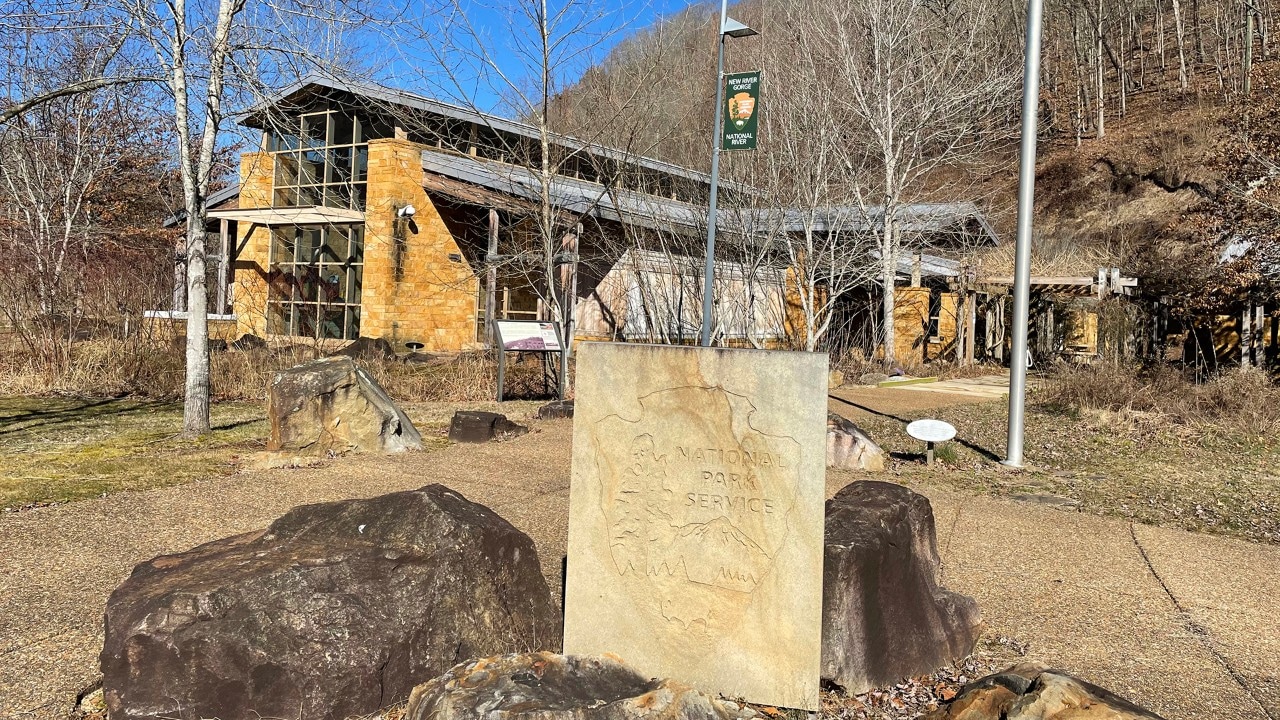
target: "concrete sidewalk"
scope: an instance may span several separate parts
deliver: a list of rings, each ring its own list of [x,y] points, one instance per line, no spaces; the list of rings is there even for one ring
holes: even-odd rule
[[[988,637],[1011,637],[1031,645],[1027,655],[1108,687],[1174,720],[1197,718],[1272,720],[1280,719],[1280,597],[1280,548],[1142,526],[1036,506],[930,488],[916,488],[933,499],[947,585],[978,598],[989,623]],[[0,718],[62,718],[80,693],[95,682],[105,599],[137,562],[227,535],[259,528],[294,505],[382,493],[440,482],[494,509],[535,539],[552,592],[559,594],[560,562],[566,545],[570,422],[534,423],[534,432],[508,443],[452,447],[438,452],[390,458],[344,458],[321,468],[253,473],[0,516]],[[860,476],[841,472],[826,477],[828,495]]]

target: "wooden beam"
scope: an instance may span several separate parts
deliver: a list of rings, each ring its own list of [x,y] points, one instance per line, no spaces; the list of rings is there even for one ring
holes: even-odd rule
[[[967,300],[967,327],[966,336],[968,339],[965,348],[965,364],[972,365],[975,361],[976,328],[977,310],[977,293],[969,292]]]
[[[1251,352],[1253,336],[1251,324],[1252,322],[1252,308],[1247,304],[1241,315],[1241,322],[1238,337],[1238,343],[1241,355],[1241,368],[1248,368],[1252,365],[1251,356]]]

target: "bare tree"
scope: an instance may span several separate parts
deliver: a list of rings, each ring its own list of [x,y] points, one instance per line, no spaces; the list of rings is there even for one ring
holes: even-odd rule
[[[502,6],[506,25],[496,41],[478,23],[476,5],[446,1],[440,14],[449,19],[431,33],[404,39],[412,46],[429,48],[438,62],[420,78],[443,95],[477,112],[482,121],[494,110],[513,116],[528,126],[524,132],[491,125],[486,141],[494,145],[481,154],[503,160],[490,167],[508,175],[514,186],[535,186],[530,208],[504,231],[504,248],[497,266],[482,269],[523,276],[550,320],[570,334],[573,304],[570,266],[576,265],[583,234],[590,235],[596,250],[616,260],[630,247],[638,248],[662,236],[664,242],[679,236],[665,232],[637,232],[625,223],[600,224],[595,210],[624,196],[630,201],[659,189],[661,170],[639,168],[632,162],[654,145],[643,132],[648,89],[658,81],[658,53],[638,53],[623,64],[629,82],[594,87],[589,118],[575,104],[561,101],[559,96],[597,61],[605,46],[627,29],[619,16],[583,0],[524,0]]]
[[[762,143],[758,150],[740,159],[748,166],[749,180],[759,191],[742,194],[748,204],[741,241],[748,247],[758,244],[767,259],[751,264],[762,271],[786,266],[786,289],[792,309],[790,333],[799,347],[812,352],[824,348],[842,294],[874,282],[877,276],[872,252],[877,245],[861,201],[860,185],[873,160],[866,144],[851,141],[840,99],[832,92],[833,64],[817,32],[811,32],[808,3],[803,0],[784,0],[771,5],[766,21],[770,27],[797,29],[794,43],[766,43],[763,58],[769,105],[761,118]]]
[[[809,14],[822,54],[831,63],[830,92],[836,101],[835,114],[849,123],[848,142],[867,142],[874,151],[875,177],[863,176],[859,189],[866,207],[874,204],[880,227],[879,258],[885,361],[894,362],[894,285],[903,239],[897,216],[903,204],[938,191],[927,183],[943,167],[980,161],[993,142],[1004,134],[1005,108],[1015,101],[1017,62],[993,37],[989,22],[996,12],[982,0],[938,5],[924,0],[861,0],[849,3],[818,3]]]
[[[225,140],[227,106],[241,106],[260,98],[263,88],[293,80],[311,70],[341,75],[357,56],[343,51],[343,29],[376,19],[344,0],[288,0],[270,3],[245,0],[220,0],[214,5],[176,0],[159,4],[133,0],[114,0],[91,8],[76,6],[60,8],[55,20],[40,27],[44,44],[55,46],[71,32],[93,29],[100,35],[93,59],[79,74],[12,102],[2,119],[11,123],[25,114],[60,99],[80,96],[102,88],[151,84],[162,90],[162,101],[146,109],[168,119],[177,154],[186,232],[185,239],[187,329],[184,434],[193,437],[209,431],[208,291],[206,285],[206,202],[218,170],[215,159]],[[40,17],[40,13],[27,9],[8,17]]]

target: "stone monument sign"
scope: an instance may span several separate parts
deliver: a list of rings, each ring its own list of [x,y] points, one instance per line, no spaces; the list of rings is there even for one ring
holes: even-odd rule
[[[827,356],[810,353],[594,343],[585,343],[578,349],[566,596],[565,653],[618,655],[646,675],[679,679],[703,690],[762,703],[814,710],[818,709],[821,631]]]

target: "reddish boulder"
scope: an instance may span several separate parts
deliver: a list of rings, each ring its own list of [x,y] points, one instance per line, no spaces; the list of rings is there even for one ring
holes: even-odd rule
[[[931,672],[970,654],[984,626],[977,603],[970,598],[938,586],[939,560],[933,514],[928,499],[899,485],[872,480],[849,484],[826,503],[823,603],[822,679],[854,694]]]
[[[414,690],[403,718],[409,720],[741,720],[759,717],[753,709],[704,694],[680,682],[644,677],[614,657],[563,656],[545,652],[486,658],[460,664],[445,674]]]
[[[101,662],[105,701],[112,720],[276,717],[318,719],[365,715],[407,698],[412,688],[472,656],[560,646],[560,617],[543,576],[532,540],[495,513],[438,484],[420,490],[295,508],[262,531],[211,542],[187,552],[142,562],[108,600]]]

